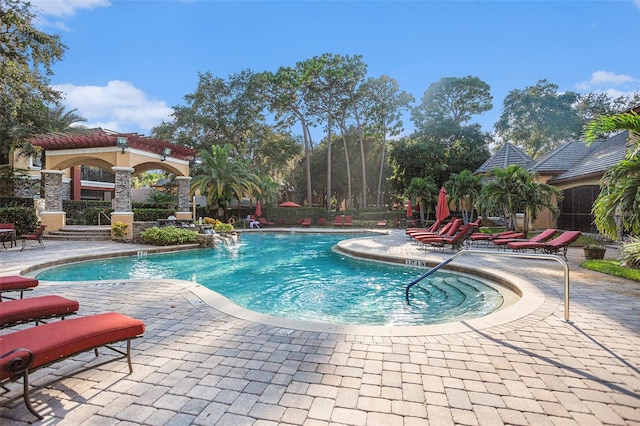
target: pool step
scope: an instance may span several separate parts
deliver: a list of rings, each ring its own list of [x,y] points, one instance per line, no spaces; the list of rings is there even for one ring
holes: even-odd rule
[[[46,233],[44,237],[45,240],[72,241],[104,241],[111,240],[111,229],[109,225],[103,226],[88,226],[71,225],[63,227],[59,230]]]

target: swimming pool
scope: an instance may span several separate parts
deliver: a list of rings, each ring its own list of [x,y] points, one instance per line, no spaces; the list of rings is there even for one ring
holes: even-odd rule
[[[295,234],[255,233],[242,235],[241,243],[235,246],[134,257],[115,258],[70,264],[43,271],[37,275],[37,279],[52,281],[122,280],[131,279],[156,279],[171,278],[194,281],[225,296],[240,306],[256,312],[286,318],[336,324],[371,325],[426,325],[473,318],[483,316],[501,307],[504,299],[497,290],[478,279],[456,273],[439,272],[412,288],[411,305],[405,304],[404,289],[408,283],[423,273],[424,269],[411,268],[353,259],[331,251],[331,247],[339,241],[352,236],[329,234]]]

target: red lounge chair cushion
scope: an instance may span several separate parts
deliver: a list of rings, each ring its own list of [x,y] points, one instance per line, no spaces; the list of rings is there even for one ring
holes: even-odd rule
[[[145,328],[143,322],[117,313],[106,313],[95,315],[58,321],[18,331],[0,336],[0,346],[3,354],[18,348],[25,348],[33,352],[33,361],[30,368],[32,370],[75,354],[111,343],[136,337],[143,334]],[[12,375],[7,372],[7,364],[11,361],[11,357],[7,357],[0,360],[0,381]]]
[[[36,287],[39,283],[37,279],[29,278],[18,276],[5,276],[0,278],[0,291],[16,290]]]
[[[79,304],[77,301],[68,299],[58,296],[43,296],[25,299],[13,300],[0,303],[0,326],[26,321],[55,316],[60,316],[76,312],[79,308]]]

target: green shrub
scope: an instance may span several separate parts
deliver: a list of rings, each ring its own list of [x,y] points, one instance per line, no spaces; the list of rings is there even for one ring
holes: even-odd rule
[[[141,236],[145,242],[157,245],[171,245],[191,243],[197,242],[197,232],[192,230],[174,227],[175,226],[158,227],[154,226],[145,230],[141,234]]]
[[[150,208],[148,209],[132,209],[134,214],[134,220],[144,222],[151,222],[155,221],[159,219],[165,219],[175,213],[175,210],[169,209],[164,209]]]
[[[39,221],[35,211],[33,207],[9,207],[5,208],[0,208],[0,223],[13,223],[17,236],[33,232],[37,228]]]
[[[221,222],[218,221],[218,222],[214,224],[214,230],[219,232],[220,231],[234,231],[234,227],[232,224]]]
[[[121,221],[117,221],[112,225],[111,230],[112,228],[112,234],[117,238],[121,238],[127,233],[128,229],[128,224],[125,223]]]
[[[620,254],[620,259],[623,265],[636,269],[640,269],[640,238],[632,238],[631,242],[623,245]]]
[[[73,225],[98,225],[98,213],[102,211],[109,217],[112,210],[110,202],[94,200],[63,200],[63,210],[66,214],[65,220],[66,224]],[[101,223],[109,222],[102,216]]]

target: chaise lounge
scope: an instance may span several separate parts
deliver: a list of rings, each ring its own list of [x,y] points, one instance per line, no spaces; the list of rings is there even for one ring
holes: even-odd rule
[[[548,228],[536,235],[528,239],[524,238],[518,238],[508,237],[492,240],[492,243],[499,248],[502,247],[506,247],[508,243],[513,242],[533,242],[540,243],[548,241],[552,238],[557,234],[557,230],[552,228]]]
[[[128,362],[129,372],[132,373],[131,352],[131,339],[142,336],[145,328],[143,322],[118,313],[105,313],[95,315],[59,321],[25,329],[0,336],[0,347],[3,353],[0,357],[0,385],[4,386],[8,383],[23,379],[23,389],[22,396],[29,411],[40,419],[44,418],[32,407],[29,397],[29,376],[31,372],[80,353],[93,349],[98,356],[97,348],[104,346],[121,355],[115,358],[109,359],[99,365],[126,358]],[[126,351],[116,348],[110,345],[126,340]],[[97,366],[92,364],[88,369]]]
[[[10,292],[20,292],[20,299],[22,299],[25,291],[30,291],[37,287],[39,283],[37,279],[18,276],[4,276],[0,278],[0,302],[2,302],[3,297],[6,299],[14,299],[11,297],[9,297],[3,294],[5,293]]]
[[[534,251],[541,250],[545,253],[550,254],[556,254],[562,250],[563,257],[566,259],[567,250],[569,245],[574,242],[580,237],[581,233],[580,231],[566,231],[556,238],[548,242],[533,242],[527,241],[517,242],[510,242],[506,245],[515,251],[525,251],[532,248]]]
[[[64,319],[66,316],[75,314],[79,308],[79,302],[59,296],[52,295],[13,300],[0,303],[0,329],[10,327],[35,321],[36,325],[50,318],[60,318]]]

